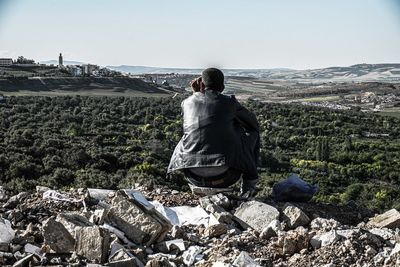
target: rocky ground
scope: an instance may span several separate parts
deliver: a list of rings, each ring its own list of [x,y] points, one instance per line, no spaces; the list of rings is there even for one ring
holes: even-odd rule
[[[330,266],[400,266],[400,213],[395,209],[375,216],[367,210],[354,205],[338,206],[309,203],[276,203],[265,196],[245,201],[227,192],[201,197],[189,193],[161,188],[112,191],[95,189],[73,189],[68,192],[60,192],[39,186],[36,193],[21,193],[12,197],[0,187],[0,266],[202,266],[206,267],[219,266]]]

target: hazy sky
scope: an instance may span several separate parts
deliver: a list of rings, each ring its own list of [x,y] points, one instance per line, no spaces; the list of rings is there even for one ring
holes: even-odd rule
[[[213,66],[228,68],[270,68],[285,67],[302,69],[362,63],[400,63],[400,1],[394,0],[213,0],[0,0],[0,57],[16,57],[20,54],[38,61],[58,58],[58,53],[62,52],[66,60],[74,60],[105,65],[138,65],[168,67],[202,67]]]

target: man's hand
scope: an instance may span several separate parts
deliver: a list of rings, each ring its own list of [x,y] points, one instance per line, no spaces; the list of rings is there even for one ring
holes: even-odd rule
[[[193,79],[191,82],[191,86],[194,92],[204,92],[205,87],[203,83],[202,82],[202,77],[200,77]]]

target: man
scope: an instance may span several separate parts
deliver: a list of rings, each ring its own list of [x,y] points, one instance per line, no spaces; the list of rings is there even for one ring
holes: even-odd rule
[[[185,99],[181,104],[183,112],[183,136],[174,151],[168,169],[168,173],[177,170],[183,170],[188,181],[197,186],[220,188],[228,187],[242,178],[241,191],[243,196],[248,197],[254,194],[258,180],[257,165],[259,150],[259,125],[255,115],[242,106],[233,96],[223,95],[224,85],[224,75],[219,69],[210,68],[202,71],[202,76],[192,81],[193,95]]]

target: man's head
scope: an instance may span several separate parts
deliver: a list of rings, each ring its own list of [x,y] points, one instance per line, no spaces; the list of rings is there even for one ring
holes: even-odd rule
[[[205,86],[206,90],[213,90],[221,92],[225,89],[224,82],[224,75],[221,70],[220,70],[216,68],[207,68],[209,69],[205,69],[202,73],[202,81]]]

